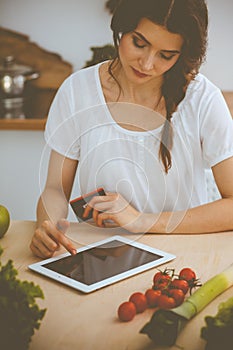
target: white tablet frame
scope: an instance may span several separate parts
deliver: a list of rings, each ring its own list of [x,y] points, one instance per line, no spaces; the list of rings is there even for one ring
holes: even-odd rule
[[[71,287],[80,291],[84,293],[89,293],[122,280],[130,277],[147,270],[158,266],[170,261],[176,258],[175,255],[149,246],[136,241],[133,241],[119,235],[115,235],[110,237],[85,246],[77,249],[77,253],[79,253],[89,249],[97,247],[105,243],[108,243],[114,240],[117,240],[121,242],[157,255],[162,257],[152,262],[147,263],[140,266],[118,274],[95,283],[88,285],[82,283],[73,279],[46,268],[42,265],[53,262],[70,255],[68,252],[36,263],[34,263],[28,266],[29,269],[48,277],[61,283]]]

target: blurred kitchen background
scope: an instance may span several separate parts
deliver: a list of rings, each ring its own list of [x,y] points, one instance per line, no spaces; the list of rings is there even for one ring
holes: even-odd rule
[[[40,91],[41,100],[37,98],[36,118],[43,118],[43,112],[54,93],[64,76],[83,67],[93,59],[94,47],[101,48],[112,43],[112,34],[109,27],[111,18],[109,8],[106,8],[106,0],[16,0],[0,0],[0,29],[13,31],[29,38],[29,42],[38,47],[50,57],[55,57],[64,69],[64,74],[58,79],[59,74],[48,72],[44,73],[42,68],[40,73],[42,77],[34,80],[34,91]],[[9,209],[12,219],[19,220],[34,220],[36,216],[36,202],[44,183],[48,158],[48,152],[45,148],[43,136],[43,130],[27,129],[12,129],[5,127],[0,129],[0,204],[4,205]],[[201,70],[204,74],[225,92],[233,93],[233,48],[232,44],[233,26],[232,16],[233,12],[233,0],[208,0],[210,21],[209,34],[209,43],[207,59]],[[52,93],[49,100],[43,100],[42,92],[49,89]],[[35,67],[36,58],[26,62],[29,66]],[[78,192],[78,187],[74,187],[72,196],[76,196]],[[68,219],[76,220],[71,212]],[[4,52],[0,52],[1,59]],[[46,82],[43,87],[42,82]]]

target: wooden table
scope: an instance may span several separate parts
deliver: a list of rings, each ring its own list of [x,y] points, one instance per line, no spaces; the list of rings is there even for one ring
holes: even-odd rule
[[[9,259],[13,259],[14,265],[19,271],[19,279],[33,281],[41,287],[45,296],[44,300],[39,299],[38,303],[41,308],[48,308],[40,328],[33,337],[30,346],[30,350],[70,350],[74,349],[85,350],[148,350],[157,349],[148,337],[138,332],[150,318],[153,313],[153,309],[148,309],[142,314],[137,315],[131,322],[121,323],[117,318],[116,312],[119,304],[126,300],[135,291],[143,292],[152,285],[152,280],[155,270],[150,270],[102,289],[89,294],[83,294],[73,289],[28,270],[27,265],[39,260],[31,254],[29,243],[35,227],[35,223],[28,221],[13,221],[7,234],[0,241],[0,245],[5,249],[2,258],[4,264]],[[163,235],[149,234],[140,236],[126,234],[127,236],[154,247],[174,253],[178,258],[162,267],[174,267],[177,271],[185,266],[192,267],[197,273],[202,283],[229,266],[232,262],[233,232],[196,235]],[[220,302],[226,300],[233,295],[233,286],[211,303],[188,324],[178,338],[176,343],[184,350],[204,350],[205,343],[200,337],[200,330],[204,323],[204,316],[209,315],[215,315]],[[80,224],[72,223],[68,234],[76,243],[77,248],[85,244],[100,240],[114,234],[125,234],[125,232],[118,229],[100,229],[87,224]],[[168,349],[178,350],[175,346]]]

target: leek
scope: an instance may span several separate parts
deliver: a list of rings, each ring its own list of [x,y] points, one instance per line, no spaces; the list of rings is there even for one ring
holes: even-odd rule
[[[178,335],[187,322],[197,314],[213,300],[227,289],[233,285],[233,263],[227,269],[213,277],[206,282],[179,306],[173,309],[168,310],[162,309],[158,309],[153,315],[151,319],[140,331],[140,333],[146,334],[158,345],[170,346],[175,344]]]

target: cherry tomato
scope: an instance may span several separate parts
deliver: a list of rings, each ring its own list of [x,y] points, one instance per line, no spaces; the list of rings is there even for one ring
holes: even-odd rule
[[[196,278],[196,275],[194,271],[190,268],[184,268],[180,271],[179,276],[180,277],[178,278],[183,279],[189,282],[193,282]]]
[[[141,313],[144,312],[147,307],[147,301],[146,297],[143,293],[139,292],[135,292],[130,296],[129,301],[135,304],[136,310],[137,313]]]
[[[161,291],[165,289],[167,289],[168,285],[169,287],[170,281],[166,280],[168,281],[159,282],[161,283],[157,282],[154,286],[153,284],[153,289],[156,290],[161,290]]]
[[[170,275],[166,272],[158,272],[154,275],[153,280],[154,285],[155,285],[166,282],[169,283],[171,279]]]
[[[134,303],[127,301],[121,304],[118,309],[118,316],[121,321],[126,322],[130,321],[135,317],[136,313],[136,308]]]
[[[154,283],[153,288],[153,289],[157,290],[155,289],[163,290],[168,287],[169,283],[171,282],[171,278],[169,274],[165,271],[163,272],[158,272],[154,275],[153,282]]]
[[[159,298],[158,303],[158,307],[164,309],[170,309],[175,307],[176,305],[175,299],[174,298],[170,296],[165,294],[161,294],[161,296]]]
[[[147,301],[148,306],[153,308],[154,307],[158,306],[158,301],[161,294],[161,290],[156,290],[152,288],[150,289],[148,289],[145,293],[145,294]]]
[[[182,279],[177,279],[179,278],[175,279],[170,283],[169,288],[170,289],[181,289],[184,293],[185,294],[187,293],[189,289],[189,285],[187,281]]]
[[[175,299],[175,303],[177,307],[178,306],[182,304],[184,300],[185,296],[185,295],[182,289],[169,289],[169,296],[173,297]]]

